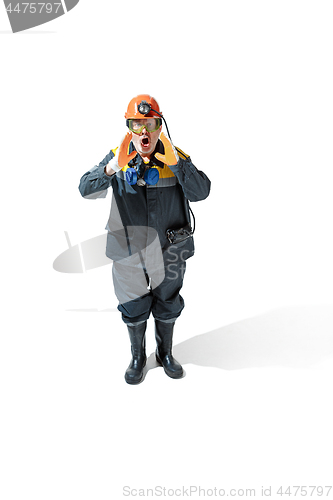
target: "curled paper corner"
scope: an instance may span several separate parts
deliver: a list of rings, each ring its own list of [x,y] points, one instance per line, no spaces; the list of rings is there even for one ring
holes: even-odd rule
[[[122,285],[129,291],[139,283],[146,283],[143,287],[143,294],[147,293],[147,275],[149,279],[148,289],[153,289],[160,285],[165,277],[165,272],[163,256],[159,237],[157,231],[153,228],[142,226],[129,226],[125,229],[112,232],[115,248],[113,257],[116,261],[116,267],[115,271],[117,274],[117,265],[120,264],[122,268],[122,276],[124,272],[128,277]],[[91,238],[73,246],[72,245],[67,231],[65,231],[65,235],[68,247],[65,251],[60,254],[53,262],[53,269],[59,272],[66,273],[81,273],[98,268],[102,266],[111,264],[113,260],[106,256],[107,237],[107,233]]]
[[[49,22],[65,14],[76,6],[80,0],[67,0],[49,1],[45,3],[37,2],[23,2],[4,0],[4,4],[13,33],[20,32]]]
[[[105,255],[106,239],[106,234],[103,234],[82,242],[72,247],[67,230],[65,231],[65,235],[67,242],[69,248],[63,252],[54,260],[53,265],[54,270],[65,273],[83,273],[91,269],[94,269],[105,265],[109,265],[112,261]]]

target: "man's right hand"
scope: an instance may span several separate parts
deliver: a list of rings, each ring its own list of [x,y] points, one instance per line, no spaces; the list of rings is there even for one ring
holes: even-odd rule
[[[120,170],[130,162],[137,154],[136,150],[129,154],[128,153],[128,148],[132,137],[132,133],[128,132],[117,149],[115,156],[110,161],[106,166],[104,170],[105,173],[110,176]]]

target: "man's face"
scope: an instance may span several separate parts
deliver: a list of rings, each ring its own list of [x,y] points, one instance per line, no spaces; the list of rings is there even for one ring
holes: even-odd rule
[[[132,120],[131,121],[132,141],[134,146],[136,150],[141,156],[148,157],[152,154],[155,149],[159,136],[161,131],[162,125],[156,130],[152,130],[155,128],[155,124],[157,123],[155,118],[146,118],[148,119]],[[143,125],[145,127],[140,131],[140,130]]]

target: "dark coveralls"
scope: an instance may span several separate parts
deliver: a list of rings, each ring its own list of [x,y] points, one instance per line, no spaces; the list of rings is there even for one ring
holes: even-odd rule
[[[115,292],[119,302],[118,308],[125,323],[132,324],[147,320],[151,311],[155,319],[166,322],[172,322],[180,315],[185,303],[179,292],[182,286],[186,263],[186,259],[194,254],[193,236],[177,244],[171,244],[166,235],[167,229],[178,229],[186,226],[190,221],[188,201],[198,201],[206,198],[210,191],[210,179],[193,165],[190,158],[178,149],[179,159],[177,165],[169,166],[156,159],[154,155],[157,152],[164,154],[163,142],[159,140],[148,164],[144,163],[139,153],[121,170],[111,176],[105,175],[104,168],[114,156],[116,149],[112,150],[99,164],[82,176],[79,187],[82,197],[95,198],[106,197],[107,189],[112,185],[113,193],[110,216],[106,227],[108,231],[107,240],[106,255],[113,260],[113,280]],[[139,175],[143,175],[146,168],[153,167],[159,170],[159,178],[157,184],[140,186],[136,184],[130,185],[125,179],[126,170],[130,167],[135,167]],[[134,150],[132,141],[129,146],[129,154]]]

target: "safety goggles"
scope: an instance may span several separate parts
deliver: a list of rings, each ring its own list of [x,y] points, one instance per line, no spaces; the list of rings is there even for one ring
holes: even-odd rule
[[[140,134],[145,127],[148,132],[153,132],[158,130],[161,125],[161,119],[157,118],[149,118],[145,119],[130,119],[126,120],[126,124],[131,131],[136,134]]]

